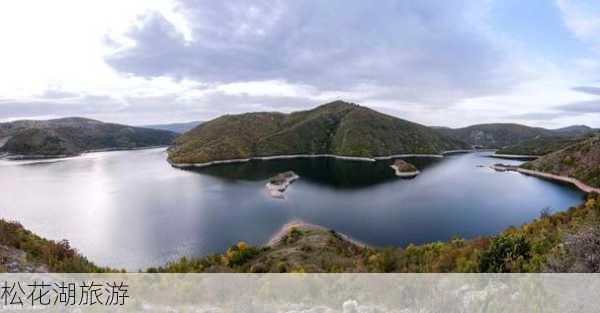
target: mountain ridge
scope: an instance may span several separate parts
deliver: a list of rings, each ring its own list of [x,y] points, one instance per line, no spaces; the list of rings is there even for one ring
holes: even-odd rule
[[[288,114],[277,112],[261,112],[222,116],[207,122],[178,137],[169,154],[169,160],[175,163],[203,163],[222,160],[243,159],[255,157],[267,157],[276,155],[325,154],[353,157],[375,157],[406,153],[415,154],[438,154],[446,150],[466,148],[463,143],[444,136],[426,126],[390,116],[356,104],[340,101],[334,101],[309,110],[293,112]]]
[[[180,134],[184,133],[196,127],[202,123],[202,121],[193,121],[189,122],[175,123],[157,124],[143,125],[138,127],[154,129],[171,131]]]
[[[0,153],[29,157],[47,157],[72,156],[93,150],[132,149],[148,147],[169,145],[176,136],[173,132],[143,128],[111,123],[106,123],[92,119],[77,117],[69,117],[49,120],[20,120],[7,123],[0,123]]]
[[[533,127],[525,125],[513,123],[488,123],[486,124],[477,124],[459,128],[437,127],[433,128],[439,132],[456,140],[462,141],[474,147],[491,148],[498,149],[521,144],[542,138],[549,137],[581,137],[593,133],[594,129],[584,125],[574,125],[557,129],[550,129],[539,127]]]

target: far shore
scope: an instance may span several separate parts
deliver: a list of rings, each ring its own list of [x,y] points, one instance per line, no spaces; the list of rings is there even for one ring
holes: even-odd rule
[[[523,155],[503,154],[492,154],[488,156],[490,157],[502,159],[506,159],[523,160],[533,160],[538,158],[541,156],[535,155]]]
[[[362,157],[346,156],[331,154],[305,154],[283,155],[257,157],[223,160],[218,160],[200,163],[178,163],[174,162],[169,159],[167,160],[174,168],[199,168],[222,164],[239,163],[248,162],[254,160],[271,160],[284,159],[307,158],[332,158],[344,160],[369,162],[373,162],[383,160],[388,160],[398,158],[423,157],[430,158],[443,158],[447,155],[459,153],[467,153],[481,151],[479,150],[468,150],[453,150],[445,151],[440,154],[398,154],[386,156],[370,157]]]
[[[142,150],[163,148],[170,147],[167,145],[163,145],[159,146],[136,147],[128,148],[111,148],[99,149],[87,150],[81,153],[75,154],[51,155],[26,155],[12,154],[8,153],[0,154],[0,159],[3,159],[13,161],[22,161],[45,160],[61,159],[74,158],[79,157],[89,153],[108,152],[125,151]]]

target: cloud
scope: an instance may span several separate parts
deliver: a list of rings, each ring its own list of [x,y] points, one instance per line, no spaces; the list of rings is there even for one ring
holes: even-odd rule
[[[0,118],[62,116],[82,116],[123,123],[142,124],[210,119],[220,115],[254,111],[288,111],[300,110],[338,99],[359,103],[421,124],[454,126],[511,120],[507,113],[527,124],[568,123],[591,124],[590,115],[573,110],[573,104],[599,95],[593,84],[600,72],[599,50],[587,49],[597,43],[594,6],[564,0],[559,3],[565,23],[584,45],[569,37],[558,50],[571,52],[576,44],[577,53],[555,53],[558,46],[535,46],[535,40],[525,44],[520,33],[529,34],[527,27],[551,27],[544,18],[514,28],[492,22],[498,17],[492,1],[458,0],[451,3],[434,0],[410,1],[309,0],[301,1],[263,0],[199,1],[193,0],[129,1],[107,0],[98,5],[82,4],[73,6],[72,1],[58,0],[35,12],[29,12],[33,1],[0,3],[1,31],[5,40],[5,57],[0,58]],[[528,11],[517,0],[507,3],[510,12]],[[30,14],[46,28],[17,16]],[[554,2],[540,4],[555,10]],[[562,104],[571,104],[564,110],[556,107]]]
[[[80,97],[78,93],[69,92],[61,90],[55,89],[48,89],[43,92],[40,96],[41,98],[50,99],[58,99],[73,98]]]
[[[560,109],[567,112],[588,113],[600,113],[600,99],[595,100],[582,101],[565,104],[558,107]]]
[[[242,92],[236,93],[227,88],[209,88],[198,90],[198,94],[188,92],[183,94],[175,93],[160,94],[155,96],[141,95],[126,95],[119,98],[100,94],[86,95],[75,98],[70,98],[18,100],[0,100],[0,121],[35,117],[82,116],[112,122],[131,123],[130,116],[136,116],[135,124],[150,124],[159,121],[174,121],[207,120],[223,115],[223,108],[227,106],[227,113],[234,114],[252,111],[278,111],[289,112],[324,103],[323,101],[295,95],[255,95]]]
[[[573,87],[572,90],[594,95],[600,95],[600,87],[581,86],[577,86],[579,87]]]
[[[443,5],[438,1],[379,1],[375,4],[363,1],[227,1],[223,2],[182,0],[179,6],[189,25],[194,40],[188,40],[162,15],[154,13],[145,16],[139,25],[126,34],[135,44],[106,57],[106,62],[119,71],[145,77],[168,76],[178,79],[184,78],[206,82],[232,83],[237,82],[278,80],[294,84],[313,86],[322,91],[349,91],[359,88],[394,90],[393,97],[407,101],[449,105],[461,98],[489,94],[507,88],[513,78],[499,72],[508,61],[501,48],[485,27],[483,19],[486,13],[486,3],[479,1],[457,1],[450,5]]]
[[[117,110],[120,106],[119,101],[109,96],[99,95],[90,95],[72,99],[66,99],[62,98],[42,100],[37,99],[33,100],[6,100],[0,101],[0,119],[7,119],[15,117],[17,111],[19,116],[72,116],[85,115],[106,112],[111,112]]]
[[[576,115],[575,112],[529,112],[531,113],[516,114],[512,115],[508,115],[507,118],[518,120],[525,120],[546,121]]]
[[[575,35],[580,40],[591,45],[595,49],[597,53],[600,53],[600,7],[596,0],[557,0],[557,4],[561,11],[566,25]]]

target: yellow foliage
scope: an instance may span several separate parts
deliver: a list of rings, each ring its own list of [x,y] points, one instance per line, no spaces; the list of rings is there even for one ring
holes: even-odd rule
[[[247,243],[243,241],[239,241],[237,244],[237,248],[238,248],[240,252],[243,252],[248,249],[248,245]]]
[[[591,210],[595,208],[596,204],[596,200],[593,198],[591,198],[587,200],[585,204],[585,208]]]

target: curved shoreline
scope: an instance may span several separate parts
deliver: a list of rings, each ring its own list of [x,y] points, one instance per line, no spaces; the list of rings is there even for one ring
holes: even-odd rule
[[[369,157],[360,157],[346,156],[331,154],[306,154],[282,155],[258,157],[242,158],[238,159],[218,160],[200,163],[177,163],[167,159],[170,165],[176,168],[199,168],[222,164],[239,163],[248,162],[254,160],[271,160],[284,159],[307,158],[333,158],[337,159],[355,161],[372,162],[397,158],[421,157],[438,158],[443,158],[447,155],[455,153],[461,153],[474,152],[478,150],[451,150],[449,151],[445,151],[440,154],[396,154],[387,156]]]
[[[590,186],[575,178],[564,176],[547,173],[536,171],[519,168],[518,167],[517,172],[527,175],[539,177],[559,181],[569,183],[573,185],[579,189],[587,193],[591,193],[594,192],[600,194],[600,188],[597,188]]]
[[[590,186],[575,178],[548,173],[537,171],[524,169],[516,166],[492,165],[491,168],[495,170],[503,172],[506,171],[514,171],[520,173],[524,175],[532,176],[567,183],[573,185],[582,191],[586,193],[592,193],[592,192],[600,194],[600,188],[597,188]]]

